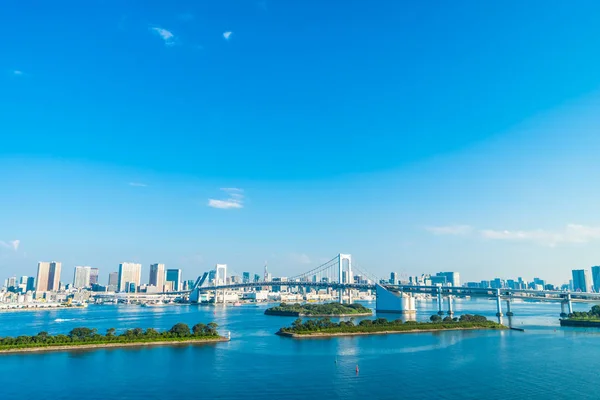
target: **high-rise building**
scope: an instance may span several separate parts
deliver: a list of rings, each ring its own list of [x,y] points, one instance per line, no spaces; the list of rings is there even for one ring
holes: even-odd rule
[[[446,279],[446,284],[450,286],[459,287],[460,285],[460,280],[459,273],[457,272],[440,272],[435,275],[437,276],[444,276]]]
[[[248,272],[243,272],[243,283],[249,283],[250,281],[250,273]]]
[[[592,277],[594,292],[599,293],[600,293],[600,266],[592,266],[591,270],[592,272]]]
[[[77,289],[83,288],[90,287],[91,267],[87,266],[76,266],[74,270],[73,287]]]
[[[260,281],[260,275],[258,274],[254,274],[254,277],[253,282],[255,282],[255,283]]]
[[[118,290],[118,279],[119,275],[118,272],[110,272],[108,280],[107,291],[113,292]]]
[[[36,283],[36,291],[42,291],[40,292],[51,291],[59,291],[61,268],[61,262],[39,262],[38,267]]]
[[[128,262],[119,264],[118,283],[118,291],[123,292],[131,292],[131,288],[133,287],[137,290],[141,283],[141,264],[137,263],[126,263]]]
[[[396,285],[398,283],[397,276],[396,272],[391,272],[390,274],[390,278],[389,283],[393,285]]]
[[[89,285],[92,286],[96,284],[98,284],[99,270],[98,268],[91,268],[90,273]]]
[[[573,290],[583,292],[589,292],[591,288],[591,283],[588,272],[589,271],[582,269],[578,270],[572,270],[573,284]]]
[[[35,291],[35,278],[33,277],[28,277],[27,281],[26,290],[27,291]]]
[[[27,284],[28,276],[22,276],[20,279],[19,284],[25,284],[25,285]]]
[[[149,284],[157,287],[158,291],[161,292],[164,290],[165,276],[165,265],[157,263],[150,265],[150,269]]]
[[[181,276],[182,272],[181,269],[167,269],[166,274],[166,282],[173,282],[172,289],[173,291],[177,291],[181,290]]]

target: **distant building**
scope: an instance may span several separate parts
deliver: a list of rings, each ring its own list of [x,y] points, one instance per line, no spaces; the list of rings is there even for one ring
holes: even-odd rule
[[[76,266],[74,269],[73,287],[78,289],[83,288],[90,287],[91,267],[87,266]]]
[[[600,266],[592,266],[591,269],[592,273],[592,277],[594,292],[599,293],[600,293]]]
[[[391,272],[390,274],[390,278],[389,283],[393,285],[396,285],[398,283],[397,276],[396,272]]]
[[[158,290],[160,292],[164,291],[165,275],[165,264],[155,263],[150,265],[150,269],[149,284],[155,286]]]
[[[17,280],[16,276],[14,277],[10,277],[8,280],[7,288],[16,288],[18,284],[17,285]]]
[[[90,273],[90,278],[89,283],[90,287],[96,284],[98,284],[99,270],[98,268],[91,268]]]
[[[573,290],[583,292],[589,292],[591,288],[591,281],[587,270],[580,269],[578,270],[572,270],[573,284]]]
[[[440,272],[435,275],[437,276],[444,276],[446,279],[446,283],[451,286],[458,287],[460,286],[460,276],[458,272]]]
[[[249,283],[250,281],[250,272],[243,272],[243,283]]]
[[[35,291],[35,278],[33,277],[28,277],[26,287],[26,291]]]
[[[61,262],[38,262],[38,268],[36,282],[36,291],[42,292],[51,291],[58,291],[60,286]]]
[[[253,282],[260,282],[260,275],[258,274],[254,274],[254,277]]]
[[[490,281],[484,280],[483,279],[480,283],[480,287],[483,288],[490,288],[491,286]]]
[[[118,291],[123,292],[132,292],[131,288],[134,287],[134,293],[141,284],[141,264],[137,263],[122,263],[119,265],[118,280]]]
[[[110,287],[114,287],[113,291],[114,289],[115,291],[118,287],[118,276],[119,276],[118,272],[112,272],[110,273],[109,274],[108,283],[109,289],[107,290],[110,290]]]
[[[439,285],[445,286],[447,284],[447,280],[446,276],[440,275],[434,275],[436,276],[432,276],[428,279],[425,279],[430,281],[430,285],[436,286]]]
[[[167,269],[166,274],[166,282],[173,282],[172,289],[172,291],[180,291],[181,289],[181,284],[182,278],[181,280],[182,273],[181,269]]]

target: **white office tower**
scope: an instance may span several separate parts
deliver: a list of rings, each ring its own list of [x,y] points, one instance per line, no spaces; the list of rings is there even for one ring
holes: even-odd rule
[[[165,278],[165,265],[157,263],[158,264],[151,264],[150,266],[149,285],[155,286],[158,290],[158,292],[162,292],[164,290]]]
[[[92,268],[88,266],[76,266],[74,272],[73,287],[77,289],[83,288],[90,287],[90,280],[91,272]]]
[[[119,264],[118,289],[119,292],[133,292],[137,291],[141,283],[141,264],[137,263],[126,263],[128,262]]]

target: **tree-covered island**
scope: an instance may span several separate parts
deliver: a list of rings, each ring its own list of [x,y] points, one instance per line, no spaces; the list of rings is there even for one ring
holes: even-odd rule
[[[483,316],[466,314],[458,318],[447,317],[443,319],[437,315],[431,316],[431,322],[424,322],[408,321],[404,322],[400,319],[389,321],[385,318],[369,319],[361,320],[357,325],[352,321],[342,321],[338,323],[333,322],[328,318],[303,320],[299,318],[293,322],[292,326],[281,328],[277,333],[278,335],[297,338],[339,336],[379,334],[423,332],[450,330],[491,329],[507,329],[504,325],[488,320]]]
[[[600,305],[594,305],[589,312],[575,312],[568,314],[567,318],[560,319],[560,326],[581,327],[600,327]]]
[[[358,303],[350,304],[345,304],[335,303],[318,304],[298,304],[300,303],[290,304],[282,303],[278,306],[270,308],[265,311],[265,315],[292,316],[321,317],[365,316],[369,316],[372,315],[372,310]]]
[[[165,344],[196,343],[203,343],[225,341],[229,339],[219,335],[217,331],[217,324],[212,322],[207,324],[199,323],[195,325],[190,329],[188,325],[183,323],[177,323],[169,330],[161,331],[151,328],[144,330],[140,328],[128,329],[118,335],[115,328],[108,328],[105,334],[98,333],[96,329],[84,327],[74,328],[66,335],[62,334],[52,335],[44,331],[32,336],[0,337],[0,353],[28,352],[58,350],[71,350],[75,349],[115,347],[143,346]]]

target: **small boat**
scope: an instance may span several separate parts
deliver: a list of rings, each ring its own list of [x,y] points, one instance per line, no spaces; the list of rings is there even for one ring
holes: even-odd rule
[[[242,306],[241,305],[241,303],[240,302],[236,302],[232,305],[236,307]]]

